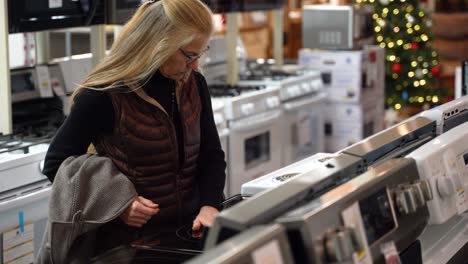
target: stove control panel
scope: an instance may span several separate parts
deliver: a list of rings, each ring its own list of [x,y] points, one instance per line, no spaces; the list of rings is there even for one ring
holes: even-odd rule
[[[432,200],[433,196],[432,191],[428,182],[426,181],[418,181],[412,184],[404,184],[399,186],[393,191],[394,195],[395,202],[400,213],[408,215],[417,212],[418,208],[426,206],[426,202]]]
[[[392,159],[371,168],[366,172],[338,186],[314,200],[280,217],[276,221],[284,225],[291,234],[300,234],[300,239],[294,235],[294,243],[301,243],[305,251],[301,254],[296,253],[297,263],[385,263],[384,257],[381,252],[381,247],[384,243],[393,242],[400,253],[409,247],[420,235],[427,226],[429,215],[427,204],[433,196],[428,182],[420,179],[416,163],[413,159]]]
[[[430,193],[433,197],[433,200],[428,202],[428,206],[431,213],[430,224],[441,224],[445,222],[455,215],[464,213],[468,208],[468,200],[467,196],[468,186],[468,142],[466,139],[468,135],[468,123],[464,123],[444,133],[407,156],[416,160],[418,168],[421,178],[427,180],[430,186]],[[425,185],[421,185],[421,191],[429,193],[426,189]]]

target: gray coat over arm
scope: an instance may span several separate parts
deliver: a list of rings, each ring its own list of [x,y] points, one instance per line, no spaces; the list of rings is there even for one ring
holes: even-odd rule
[[[36,263],[88,263],[94,248],[95,234],[98,227],[116,218],[127,208],[137,195],[133,184],[124,174],[120,173],[109,158],[96,155],[87,154],[68,158],[60,166],[53,184],[49,206],[49,219],[41,248]]]

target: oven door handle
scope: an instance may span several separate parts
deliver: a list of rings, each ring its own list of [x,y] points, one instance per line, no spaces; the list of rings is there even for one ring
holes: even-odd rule
[[[294,111],[300,108],[309,104],[321,102],[323,102],[326,97],[326,94],[323,92],[321,92],[313,96],[304,98],[302,99],[296,100],[289,102],[283,103],[283,104],[285,111]]]
[[[258,114],[257,114],[253,116],[239,120],[231,121],[230,124],[229,129],[232,131],[252,131],[253,129],[268,125],[274,123],[276,119],[278,119],[282,113],[281,110],[275,110],[266,112]]]

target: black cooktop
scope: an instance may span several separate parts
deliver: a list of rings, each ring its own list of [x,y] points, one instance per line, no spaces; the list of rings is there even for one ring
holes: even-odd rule
[[[201,254],[203,249],[206,230],[201,230],[201,232],[194,233],[191,228],[191,223],[177,228],[169,228],[144,237],[127,245],[123,245],[108,251],[101,255],[93,259],[92,263],[161,263],[168,264],[181,263]]]
[[[237,96],[245,92],[261,90],[267,87],[264,85],[252,85],[244,86],[236,85],[220,84],[216,84],[214,85],[210,85],[208,86],[210,93],[211,97],[230,97]]]
[[[182,263],[202,253],[206,236],[208,235],[208,229],[203,227],[199,233],[192,233],[192,224],[188,223],[178,227],[167,228],[144,237],[127,245],[122,245],[112,249],[92,259],[91,263],[96,264],[105,264],[109,263],[116,264],[125,264],[129,263],[136,264],[150,263],[169,264]],[[228,198],[223,201],[221,205],[222,211],[244,200],[240,194]]]

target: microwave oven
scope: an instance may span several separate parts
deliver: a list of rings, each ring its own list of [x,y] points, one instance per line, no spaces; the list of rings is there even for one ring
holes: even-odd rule
[[[303,48],[320,49],[343,50],[361,49],[366,45],[371,45],[374,43],[373,22],[374,6],[367,4],[364,5],[354,6],[311,5],[303,7],[303,27],[302,31],[303,37]]]
[[[105,24],[105,0],[8,0],[8,8],[9,32],[11,33],[40,31],[45,30],[63,28],[85,26],[100,24]]]

